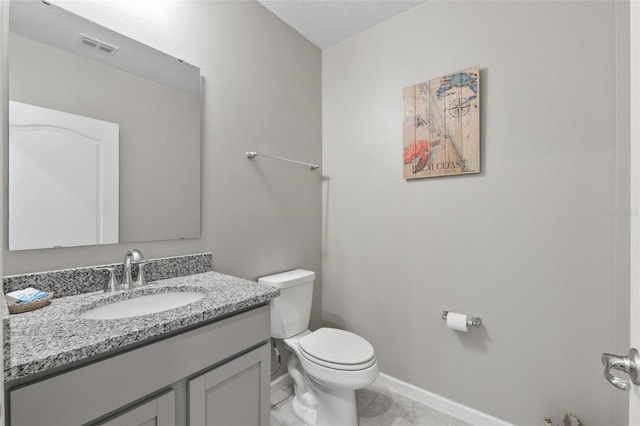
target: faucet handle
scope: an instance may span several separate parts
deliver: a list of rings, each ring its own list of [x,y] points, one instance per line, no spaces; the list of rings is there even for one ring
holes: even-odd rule
[[[144,267],[148,264],[154,262],[151,260],[146,260],[144,261],[140,261],[135,263],[138,267],[138,275],[136,281],[136,286],[143,286],[147,284],[145,275],[145,271]]]
[[[117,282],[116,276],[115,273],[115,267],[102,267],[98,268],[93,268],[94,271],[100,271],[105,270],[110,272],[110,276],[106,286],[105,287],[104,291],[105,293],[117,291],[121,289],[121,287]]]

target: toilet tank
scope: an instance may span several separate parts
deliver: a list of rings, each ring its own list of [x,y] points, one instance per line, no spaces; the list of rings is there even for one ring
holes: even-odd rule
[[[313,284],[315,277],[315,272],[299,269],[263,277],[258,279],[259,283],[266,284],[280,289],[280,296],[271,301],[271,337],[281,339],[292,337],[308,329],[309,324],[313,293]]]

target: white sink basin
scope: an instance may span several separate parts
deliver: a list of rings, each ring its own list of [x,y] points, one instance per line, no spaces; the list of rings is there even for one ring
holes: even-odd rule
[[[173,309],[198,301],[204,297],[204,293],[194,292],[170,292],[156,294],[146,295],[115,302],[92,309],[80,314],[80,317],[84,319],[114,319],[132,317],[155,313]]]

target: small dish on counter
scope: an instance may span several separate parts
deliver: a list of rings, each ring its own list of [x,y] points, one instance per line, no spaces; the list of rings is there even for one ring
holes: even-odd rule
[[[44,297],[27,302],[23,303],[16,303],[12,299],[7,297],[6,300],[7,307],[10,313],[13,314],[23,313],[44,307],[44,306],[48,305],[53,297],[53,293],[48,293],[48,295]]]

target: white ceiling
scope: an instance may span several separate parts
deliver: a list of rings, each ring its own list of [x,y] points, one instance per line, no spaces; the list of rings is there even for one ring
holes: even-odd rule
[[[428,0],[257,0],[265,7],[321,49],[332,45],[378,23],[401,13]]]

